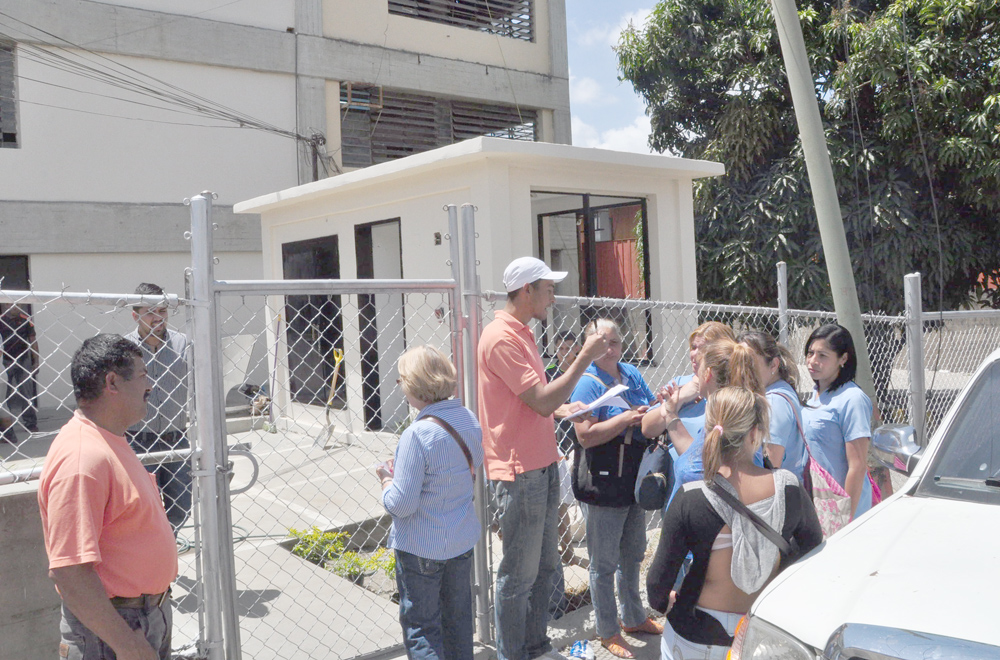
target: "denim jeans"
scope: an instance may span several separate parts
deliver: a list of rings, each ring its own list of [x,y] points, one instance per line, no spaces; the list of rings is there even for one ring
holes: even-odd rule
[[[548,609],[553,586],[553,573],[559,569],[558,534],[559,473],[556,464],[516,475],[514,481],[490,481],[502,535],[503,554],[496,576],[495,613],[497,636],[498,660],[530,660],[553,649],[547,634]]]
[[[60,625],[61,640],[60,649],[60,659],[73,660],[117,660],[114,651],[95,634],[83,625],[63,603]],[[161,606],[148,609],[134,608],[118,608],[117,610],[132,630],[143,629],[148,642],[161,660],[171,660],[171,648],[172,606],[169,597]]]
[[[593,505],[584,505],[586,520],[587,544],[590,561],[589,573],[591,594],[596,618],[597,636],[608,639],[619,632],[619,610],[615,595],[615,583],[617,578],[620,618],[625,627],[635,627],[643,623],[647,617],[640,595],[640,566],[645,553],[646,543],[644,510],[636,504],[623,507],[609,507]]]
[[[167,517],[176,535],[179,528],[183,526],[190,512],[192,503],[191,469],[189,460],[146,465],[147,471],[155,475],[162,495]],[[130,436],[131,445],[140,452],[160,452],[188,448],[189,444],[183,433],[176,431],[169,431],[161,434],[146,432],[136,433]]]
[[[433,560],[396,550],[396,578],[399,594],[400,618],[407,655],[410,660],[473,660],[473,649],[472,550],[447,560]]]
[[[4,360],[4,366],[6,373],[7,384],[4,404],[0,405],[0,409],[5,408],[13,416],[15,405],[20,410],[19,421],[30,431],[37,431],[37,385],[34,368],[31,363],[31,357],[26,353],[17,360]]]

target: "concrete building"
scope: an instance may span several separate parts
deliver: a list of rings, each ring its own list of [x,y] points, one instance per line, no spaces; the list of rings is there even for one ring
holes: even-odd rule
[[[502,291],[501,276],[506,265],[517,256],[534,255],[571,274],[556,287],[559,295],[625,297],[694,302],[697,296],[692,187],[694,179],[725,173],[721,163],[481,137],[336,177],[265,195],[236,205],[234,211],[261,214],[265,279],[450,279],[449,243],[441,239],[449,230],[445,204],[476,204],[477,252],[482,289]],[[347,367],[346,402],[342,423],[356,432],[391,427],[408,413],[396,384],[395,362],[408,343],[432,342],[448,346],[446,323],[402,334],[402,321],[427,315],[397,295],[377,295],[367,317],[356,323],[339,320],[347,300],[330,305],[337,317],[322,319],[332,336],[316,337],[315,342],[354,349],[373,345],[371,356],[352,355]],[[323,405],[323,387],[333,370],[328,350],[298,346],[288,373],[279,374],[276,392],[291,419],[316,419],[315,411],[296,410],[296,405]],[[645,314],[619,319],[632,347],[641,348],[646,337]],[[304,315],[314,315],[323,303],[303,295]],[[580,326],[578,319],[558,320],[551,327]],[[372,336],[363,341],[359,328]]]
[[[569,143],[570,124],[564,0],[475,0],[459,3],[436,0],[255,0],[209,3],[197,0],[1,0],[0,5],[0,274],[3,288],[108,292],[131,292],[139,281],[155,281],[172,293],[182,293],[189,246],[184,237],[189,215],[181,200],[203,190],[215,191],[217,275],[222,278],[256,278],[262,275],[259,219],[231,214],[234,202],[485,134],[521,139]],[[43,311],[36,315],[43,355],[53,356],[40,373],[42,382],[56,382],[67,357],[54,350],[75,332]],[[67,395],[65,382],[44,392],[41,407],[51,406]],[[123,330],[132,321],[123,313]]]

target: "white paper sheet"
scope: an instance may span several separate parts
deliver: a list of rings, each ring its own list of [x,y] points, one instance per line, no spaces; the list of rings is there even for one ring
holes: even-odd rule
[[[627,409],[632,407],[627,402],[618,395],[622,392],[628,390],[628,386],[624,384],[619,384],[610,388],[600,397],[593,402],[585,409],[575,412],[564,419],[571,420],[588,414],[600,408],[610,406],[614,406]]]

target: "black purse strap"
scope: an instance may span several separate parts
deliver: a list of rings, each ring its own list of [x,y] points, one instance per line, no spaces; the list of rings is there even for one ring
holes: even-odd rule
[[[792,549],[789,543],[775,530],[766,522],[723,487],[719,482],[722,477],[716,474],[712,483],[706,484],[709,489],[727,503],[738,513],[746,518],[769,540],[776,546],[782,554],[789,555]]]
[[[431,415],[426,415],[422,418],[431,421],[439,425],[451,435],[462,451],[467,461],[474,483],[476,480],[475,469],[471,453],[467,445],[452,425],[437,416]]]

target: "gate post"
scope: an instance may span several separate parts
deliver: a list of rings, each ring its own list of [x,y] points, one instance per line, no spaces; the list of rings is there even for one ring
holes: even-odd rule
[[[449,264],[455,287],[449,291],[449,303],[451,310],[452,349],[455,366],[460,399],[469,407],[468,394],[465,388],[465,377],[466,369],[463,332],[465,328],[461,290],[461,247],[459,241],[459,226],[457,210],[455,204],[449,204],[444,207],[448,214],[449,226],[448,236],[450,253]]]
[[[465,299],[467,337],[466,356],[466,386],[467,394],[466,405],[478,415],[478,362],[477,351],[481,330],[480,290],[476,252],[475,206],[467,202],[461,208],[463,267],[463,295]],[[474,550],[474,571],[476,586],[476,606],[477,628],[480,640],[484,645],[493,642],[490,613],[490,603],[489,536],[490,522],[485,467],[481,466],[478,471],[475,487],[475,507],[481,522],[480,538]]]
[[[203,525],[201,554],[204,580],[204,605],[206,617],[205,650],[210,660],[241,660],[238,616],[235,609],[235,578],[233,572],[231,526],[228,513],[229,500],[226,455],[224,404],[219,395],[223,391],[214,289],[214,265],[211,212],[214,193],[206,191],[190,199],[191,214],[191,232],[193,335],[195,398],[194,422],[195,434],[194,470],[191,475],[197,479],[199,496],[197,504]]]
[[[906,340],[910,370],[909,386],[911,422],[915,432],[917,445],[926,446],[925,427],[925,392],[923,350],[923,336],[921,282],[921,273],[912,273],[904,276],[904,289],[906,328]]]

